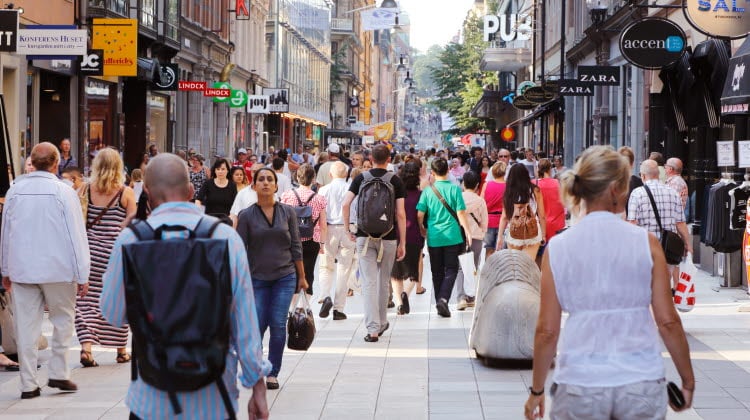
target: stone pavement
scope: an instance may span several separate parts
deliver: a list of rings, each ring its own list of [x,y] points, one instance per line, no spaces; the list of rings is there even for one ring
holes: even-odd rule
[[[321,320],[316,318],[318,334],[309,352],[286,351],[280,377],[282,388],[268,393],[272,419],[406,419],[410,420],[475,419],[521,419],[531,376],[530,370],[515,368],[500,369],[486,367],[473,356],[467,345],[472,312],[454,312],[451,319],[437,317],[429,294],[413,295],[411,315],[397,317],[394,310],[390,310],[390,328],[378,343],[365,343],[361,296],[350,297],[346,309],[349,319],[344,321]],[[679,415],[670,411],[667,419],[750,419],[750,313],[737,312],[740,306],[750,305],[745,292],[740,290],[713,290],[719,281],[700,271],[698,277],[698,307],[690,313],[683,314],[683,321],[688,332],[697,382],[694,409]],[[129,380],[130,364],[116,365],[114,350],[95,348],[94,356],[102,366],[83,370],[77,362],[79,347],[71,350],[71,363],[75,365],[72,378],[81,388],[77,394],[60,394],[49,388],[43,388],[41,398],[23,401],[19,399],[18,373],[0,372],[0,419],[127,419],[128,411],[123,402]],[[679,383],[679,379],[665,351],[668,378]],[[239,407],[245,407],[249,393],[243,390]],[[47,349],[42,353],[43,365],[50,355]],[[51,334],[51,326],[45,322],[45,334]],[[39,375],[47,376],[44,365]],[[240,418],[248,417],[241,409]],[[429,280],[424,286],[432,290]]]

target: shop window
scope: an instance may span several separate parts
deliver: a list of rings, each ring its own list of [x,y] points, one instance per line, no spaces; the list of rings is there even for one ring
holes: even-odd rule
[[[151,93],[148,95],[149,115],[148,144],[156,144],[158,150],[163,151],[167,150],[168,120],[168,111],[169,99],[167,96]]]

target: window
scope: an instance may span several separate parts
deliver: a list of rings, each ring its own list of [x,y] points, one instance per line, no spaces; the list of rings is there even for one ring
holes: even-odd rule
[[[166,37],[174,40],[179,41],[179,8],[179,0],[167,0],[166,8],[165,25],[165,35]]]
[[[148,27],[148,28],[156,30],[156,0],[141,0],[141,6],[140,21],[141,25]]]

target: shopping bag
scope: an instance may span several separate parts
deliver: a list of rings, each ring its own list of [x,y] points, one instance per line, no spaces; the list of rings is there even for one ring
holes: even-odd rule
[[[686,258],[679,264],[679,277],[677,286],[674,295],[674,302],[677,310],[684,312],[688,312],[692,310],[695,304],[695,290],[694,277],[697,273],[697,269],[692,260],[692,254],[688,253]]]
[[[292,309],[289,313],[287,324],[287,330],[288,334],[287,343],[287,347],[292,350],[306,351],[312,345],[316,331],[313,313],[310,307],[306,293],[303,291],[295,294]],[[300,306],[298,306],[300,302],[300,297],[302,297]]]
[[[461,271],[463,272],[464,284],[464,289],[467,294],[472,295],[476,292],[476,280],[477,272],[476,267],[474,261],[474,253],[470,251],[459,255],[459,260]]]

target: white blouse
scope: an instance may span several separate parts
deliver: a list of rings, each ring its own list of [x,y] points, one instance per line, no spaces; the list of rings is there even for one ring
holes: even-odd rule
[[[561,333],[554,382],[589,387],[613,387],[649,380],[657,380],[664,377],[664,367],[661,352],[661,343],[651,311],[651,273],[653,264],[646,230],[622,220],[610,212],[593,212],[582,218],[575,226],[552,238],[548,246],[550,262],[558,299],[563,309],[570,314]]]

